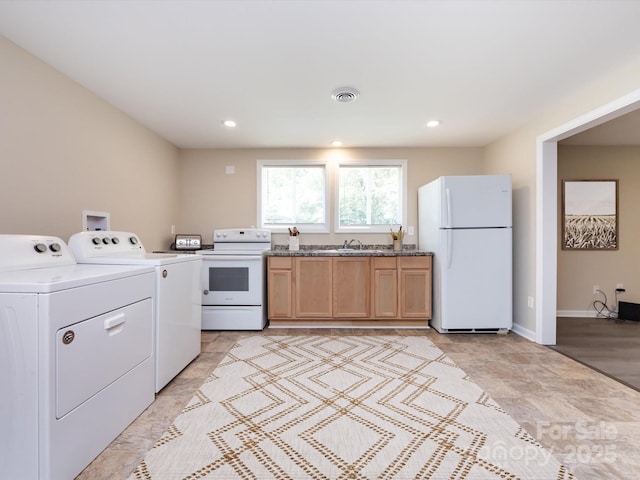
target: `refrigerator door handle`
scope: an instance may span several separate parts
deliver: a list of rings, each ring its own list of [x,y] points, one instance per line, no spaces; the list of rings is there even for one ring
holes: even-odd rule
[[[449,188],[445,188],[446,204],[446,212],[447,216],[445,224],[445,227],[450,228],[451,226],[451,192]]]
[[[446,261],[447,269],[451,269],[452,255],[452,232],[449,228],[446,231],[447,256]]]

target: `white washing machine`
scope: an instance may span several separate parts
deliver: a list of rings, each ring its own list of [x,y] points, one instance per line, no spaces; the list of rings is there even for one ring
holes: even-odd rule
[[[154,315],[155,390],[157,393],[194,359],[201,353],[201,327],[200,274],[202,258],[199,254],[173,254],[147,253],[138,236],[131,232],[111,231],[93,231],[74,234],[69,240],[69,247],[75,256],[77,262],[82,264],[137,265],[153,266],[156,272]]]
[[[69,480],[76,476],[154,400],[152,341],[153,269],[148,267],[78,265],[66,244],[58,237],[15,235],[0,235],[0,435],[0,477],[10,479],[33,480]]]

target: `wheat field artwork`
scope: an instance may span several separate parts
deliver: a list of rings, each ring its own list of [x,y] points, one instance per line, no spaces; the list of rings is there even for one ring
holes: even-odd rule
[[[592,250],[599,249],[612,250],[618,248],[617,185],[617,180],[586,180],[574,181],[564,180],[563,185],[562,249],[579,249]]]

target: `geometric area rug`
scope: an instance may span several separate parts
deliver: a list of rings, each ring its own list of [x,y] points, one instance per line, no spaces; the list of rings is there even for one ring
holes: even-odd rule
[[[564,467],[427,338],[410,336],[254,336],[238,341],[131,475],[129,480],[266,479],[316,480],[353,479],[464,479],[477,480],[502,479],[567,480],[575,477]]]

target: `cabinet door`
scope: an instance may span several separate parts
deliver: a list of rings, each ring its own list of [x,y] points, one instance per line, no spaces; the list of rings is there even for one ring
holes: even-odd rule
[[[400,316],[403,318],[414,318],[429,319],[431,316],[431,257],[398,257],[398,263],[400,279],[399,278]]]
[[[372,257],[372,314],[373,318],[391,319],[398,317],[398,279],[396,261],[396,257]]]
[[[370,258],[333,257],[333,316],[336,318],[369,318],[370,294]]]
[[[268,297],[268,318],[272,318],[276,319],[293,317],[293,282],[292,259],[287,257],[269,257],[269,264],[267,281]]]
[[[294,277],[295,291],[294,295],[295,299],[295,316],[301,318],[332,318],[332,257],[295,257],[295,273]]]

